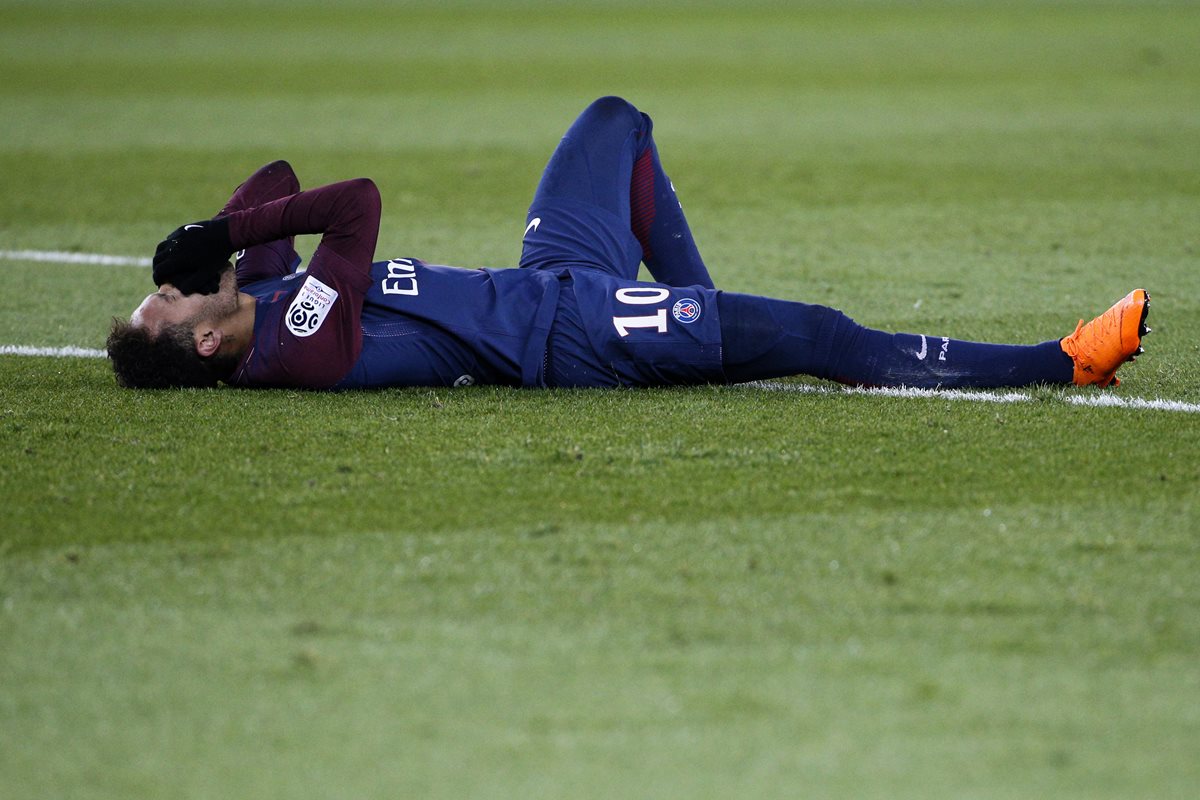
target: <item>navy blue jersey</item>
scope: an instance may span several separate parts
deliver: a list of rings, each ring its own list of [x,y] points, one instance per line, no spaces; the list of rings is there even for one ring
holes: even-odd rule
[[[427,264],[417,259],[397,259],[372,265],[372,284],[365,299],[362,317],[363,353],[338,388],[363,388],[383,386],[497,384],[532,386],[541,384],[546,345],[560,289],[555,275],[525,270],[468,269]]]
[[[358,324],[362,344],[356,358],[341,367],[342,378],[332,388],[346,389],[420,385],[425,386],[479,384],[542,385],[547,340],[559,295],[559,279],[554,273],[532,270],[468,269],[427,264],[415,258],[372,263]],[[289,381],[282,378],[288,347],[302,338],[304,362],[321,359],[348,362],[353,351],[337,342],[357,332],[337,330],[348,322],[325,316],[337,302],[338,291],[316,276],[297,273],[248,284],[241,290],[257,298],[253,352],[238,371],[237,382],[243,385],[287,385]],[[314,336],[326,324],[334,329],[325,336]]]

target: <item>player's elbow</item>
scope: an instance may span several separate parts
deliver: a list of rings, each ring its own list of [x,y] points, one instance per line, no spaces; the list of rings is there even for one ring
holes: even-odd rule
[[[300,183],[291,164],[287,160],[278,159],[262,167],[259,171],[270,176],[279,187],[277,191],[279,197],[291,195],[300,191]]]
[[[364,201],[378,205],[380,202],[380,194],[378,188],[375,183],[371,178],[362,177],[347,181],[349,190]]]
[[[349,181],[349,190],[360,213],[370,218],[378,220],[381,213],[381,197],[377,186],[371,178],[358,178]]]
[[[381,215],[381,202],[379,190],[373,180],[366,178],[358,178],[342,182],[338,187],[333,215],[338,224],[333,227],[351,225],[360,226],[364,224],[377,226]]]
[[[367,211],[374,210],[377,214],[380,208],[379,189],[370,178],[357,178],[347,181],[347,192],[354,198],[355,204]]]

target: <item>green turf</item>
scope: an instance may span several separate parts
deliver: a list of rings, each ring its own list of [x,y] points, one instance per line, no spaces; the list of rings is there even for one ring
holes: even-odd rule
[[[615,797],[1188,797],[1200,778],[1200,415],[1071,406],[1097,390],[1034,390],[1033,401],[1007,405],[722,387],[640,391],[412,390],[349,394],[117,391],[104,361],[0,357],[0,798]],[[624,93],[655,116],[658,142],[715,278],[723,287],[838,305],[866,325],[1026,343],[1061,335],[1138,284],[1154,293],[1149,351],[1110,395],[1200,402],[1200,10],[1192,3],[690,3],[678,2],[206,3],[0,1],[0,247],[145,255],[171,227],[212,213],[244,175],[271,158],[288,157],[307,184],[370,174],[384,193],[380,252],[463,265],[511,266],[539,169],[573,114],[595,95]],[[131,311],[150,286],[146,269],[1,262],[0,344],[101,347],[108,317]]]

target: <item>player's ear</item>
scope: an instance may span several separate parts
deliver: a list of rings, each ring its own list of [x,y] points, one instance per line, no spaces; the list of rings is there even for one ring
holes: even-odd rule
[[[222,335],[221,330],[206,326],[197,326],[194,331],[194,338],[196,350],[198,355],[203,358],[208,358],[217,352],[221,343]]]

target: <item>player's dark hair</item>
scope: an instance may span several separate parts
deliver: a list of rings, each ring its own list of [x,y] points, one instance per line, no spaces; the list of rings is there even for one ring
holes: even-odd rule
[[[118,384],[126,388],[155,389],[171,388],[214,387],[218,382],[218,370],[227,364],[204,359],[197,353],[190,327],[182,324],[166,326],[154,337],[144,326],[134,326],[128,321],[114,318],[106,344],[107,350]]]

